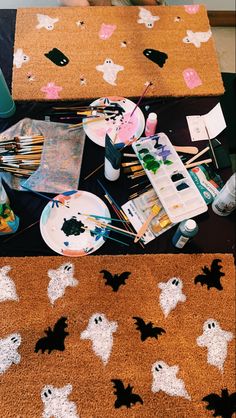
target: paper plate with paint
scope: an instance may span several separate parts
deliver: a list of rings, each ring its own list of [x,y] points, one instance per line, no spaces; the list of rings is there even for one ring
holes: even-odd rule
[[[104,243],[108,234],[107,230],[97,226],[94,222],[89,220],[83,213],[101,216],[110,217],[110,213],[106,205],[100,198],[93,194],[86,191],[81,191],[73,190],[61,194],[57,196],[45,206],[40,219],[40,229],[43,239],[50,248],[61,255],[73,257],[83,256],[92,253],[101,247]]]
[[[86,134],[92,141],[101,146],[105,147],[105,136],[107,132],[113,141],[115,139],[115,143],[122,143],[127,144],[135,138],[139,138],[143,132],[145,124],[145,119],[143,113],[139,107],[136,108],[132,116],[131,115],[136,105],[129,99],[121,97],[105,97],[96,100],[89,105],[92,106],[104,106],[103,112],[106,111],[107,118],[105,119],[103,115],[101,116],[102,120],[86,124],[85,119],[83,126]]]

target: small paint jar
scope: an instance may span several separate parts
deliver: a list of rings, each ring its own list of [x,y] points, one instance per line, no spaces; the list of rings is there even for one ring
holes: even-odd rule
[[[149,114],[147,119],[146,121],[145,132],[145,136],[148,137],[154,135],[156,131],[157,123],[157,114],[153,112]]]
[[[177,248],[183,248],[188,241],[196,235],[199,229],[195,221],[191,219],[189,219],[181,222],[178,227],[172,239],[172,244]]]
[[[3,74],[1,68],[0,70],[0,118],[7,118],[11,116],[15,113],[16,107],[15,109],[15,104],[11,96],[7,85]]]

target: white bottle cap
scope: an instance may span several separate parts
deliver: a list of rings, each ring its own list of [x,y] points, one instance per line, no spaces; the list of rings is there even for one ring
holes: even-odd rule
[[[148,115],[148,119],[151,120],[155,121],[157,118],[157,114],[153,112],[152,112]]]
[[[196,222],[194,220],[190,219],[188,220],[187,220],[185,224],[185,228],[189,231],[193,231],[196,227]]]

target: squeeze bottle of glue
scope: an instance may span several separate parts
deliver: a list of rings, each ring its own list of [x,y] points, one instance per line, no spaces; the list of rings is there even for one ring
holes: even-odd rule
[[[145,131],[145,135],[146,137],[154,135],[156,131],[157,123],[157,114],[152,112],[152,113],[149,114],[147,119],[146,122]]]

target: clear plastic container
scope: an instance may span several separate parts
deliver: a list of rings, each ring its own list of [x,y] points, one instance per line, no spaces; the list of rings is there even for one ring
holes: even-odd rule
[[[229,179],[214,200],[212,204],[212,210],[218,215],[222,216],[226,216],[230,214],[235,210],[236,206],[236,173],[234,173]]]
[[[9,234],[14,233],[16,232],[19,226],[19,220],[18,216],[15,215],[10,206],[8,197],[4,188],[0,180],[0,235],[5,235]]]

